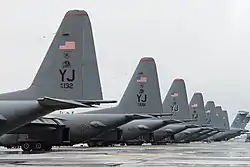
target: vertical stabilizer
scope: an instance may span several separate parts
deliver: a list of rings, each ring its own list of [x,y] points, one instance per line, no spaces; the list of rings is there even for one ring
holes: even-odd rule
[[[205,106],[205,112],[206,120],[206,124],[211,124],[215,126],[216,127],[218,127],[218,123],[215,118],[216,117],[215,104],[213,101],[208,101]]]
[[[203,98],[202,93],[195,93],[192,98],[189,105],[189,111],[190,109],[192,119],[196,119],[198,120],[198,124],[201,125],[207,124],[206,123],[206,118],[205,113],[204,102]]]
[[[163,111],[166,113],[173,113],[173,117],[176,119],[182,120],[185,119],[191,119],[190,113],[189,110],[187,95],[185,83],[183,79],[175,79],[172,84],[167,94],[163,103]]]
[[[250,112],[244,111],[239,111],[236,116],[234,120],[231,125],[231,128],[237,128],[244,129],[244,128],[245,124],[244,126],[244,121],[249,113]]]
[[[124,113],[142,113],[146,114],[153,113],[161,113],[163,112],[162,107],[160,91],[157,71],[155,62],[153,58],[149,57],[145,57],[140,60],[140,61],[132,77],[118,106],[120,111]]]
[[[224,126],[226,129],[230,129],[229,121],[228,112],[225,110],[220,111],[223,113],[223,122]]]
[[[213,118],[216,122],[219,128],[226,129],[226,124],[224,127],[223,115],[222,111],[221,113],[222,109],[221,106],[216,106],[215,109],[215,114],[216,114]]]
[[[248,114],[245,119],[244,122],[244,130],[245,128],[249,122],[250,120],[250,114]]]
[[[31,85],[28,89],[21,91],[8,93],[0,95],[0,99],[4,99],[31,100],[40,97],[47,96],[56,98],[73,99],[96,100],[103,100],[102,95],[99,75],[92,31],[90,20],[87,12],[80,10],[71,10],[66,13],[52,42],[40,67]]]

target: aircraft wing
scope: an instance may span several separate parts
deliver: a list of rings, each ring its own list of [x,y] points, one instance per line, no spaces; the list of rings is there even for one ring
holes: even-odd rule
[[[53,117],[55,118],[47,118],[43,117],[38,119],[37,119],[21,127],[10,132],[8,133],[11,134],[25,134],[36,133],[40,133],[42,131],[52,131],[57,129],[57,128],[65,126],[64,121],[59,118]]]

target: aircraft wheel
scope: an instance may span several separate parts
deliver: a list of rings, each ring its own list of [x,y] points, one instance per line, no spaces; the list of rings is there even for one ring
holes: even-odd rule
[[[125,143],[120,143],[121,146],[125,146]]]
[[[43,146],[41,142],[37,142],[33,144],[33,150],[37,151],[41,151],[43,148]]]
[[[103,142],[100,141],[95,144],[99,147],[105,146],[103,143]]]
[[[29,143],[23,143],[21,147],[23,151],[30,151],[31,149],[31,144]]]

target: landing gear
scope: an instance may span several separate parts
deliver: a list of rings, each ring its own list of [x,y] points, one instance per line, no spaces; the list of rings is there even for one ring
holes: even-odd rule
[[[40,142],[36,142],[38,143],[34,143],[32,147],[32,150],[37,151],[41,151],[42,149],[42,143]]]
[[[30,152],[31,150],[34,151],[50,151],[52,149],[52,145],[50,144],[48,144],[40,142],[31,142],[33,143],[29,142],[26,142],[22,144],[21,147],[23,151],[27,151]]]
[[[127,144],[123,143],[120,143],[121,146],[125,146]]]
[[[31,143],[23,143],[21,147],[23,151],[28,151],[28,153],[31,149]]]

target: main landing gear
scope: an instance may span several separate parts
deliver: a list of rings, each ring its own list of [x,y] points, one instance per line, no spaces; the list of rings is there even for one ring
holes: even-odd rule
[[[39,142],[26,142],[22,144],[21,147],[23,151],[28,151],[26,152],[35,151],[50,151],[52,149],[52,145],[50,144]]]

